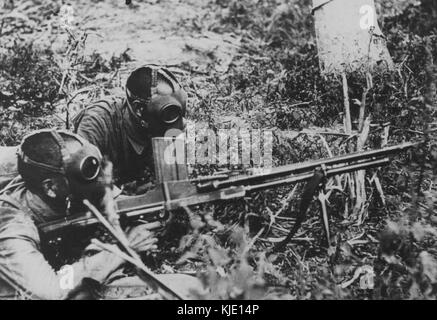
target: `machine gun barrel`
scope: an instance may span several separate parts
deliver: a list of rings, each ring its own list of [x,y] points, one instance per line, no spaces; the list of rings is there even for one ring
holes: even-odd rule
[[[340,174],[382,166],[387,164],[390,162],[390,158],[386,157],[385,158],[368,161],[355,164],[350,164],[344,165],[329,169],[326,169],[325,174],[326,178]],[[260,184],[257,184],[246,187],[247,191],[256,191],[266,189],[283,185],[295,183],[305,181],[311,178],[314,174],[312,171],[310,172],[301,174],[287,178],[275,180]]]
[[[271,169],[267,172],[250,176],[241,176],[222,181],[217,180],[204,183],[198,184],[198,192],[207,192],[212,190],[216,190],[232,186],[252,184],[265,180],[267,178],[271,179],[294,175],[304,172],[312,172],[317,168],[322,166],[331,167],[341,164],[349,164],[358,163],[364,160],[374,160],[396,154],[397,152],[411,148],[418,145],[417,143],[412,143],[408,142],[399,145],[388,147],[382,149],[344,155],[330,158],[283,166]]]

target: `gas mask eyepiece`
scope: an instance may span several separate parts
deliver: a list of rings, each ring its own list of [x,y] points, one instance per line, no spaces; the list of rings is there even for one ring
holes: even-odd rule
[[[101,164],[99,160],[96,157],[92,156],[88,156],[82,160],[79,166],[79,171],[81,178],[82,178],[86,181],[92,181],[98,177],[101,169]]]
[[[177,122],[181,117],[182,119],[182,109],[180,106],[176,105],[166,105],[162,107],[160,112],[161,116],[160,117],[162,121],[166,124],[173,124]]]

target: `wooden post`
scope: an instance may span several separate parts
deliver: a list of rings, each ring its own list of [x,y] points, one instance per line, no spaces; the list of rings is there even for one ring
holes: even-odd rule
[[[386,40],[379,27],[377,20],[376,10],[374,0],[313,0],[313,12],[315,20],[316,35],[319,54],[320,67],[323,74],[334,74],[339,75],[343,72],[349,72],[359,70],[367,71],[372,70],[376,67],[392,70],[394,65],[386,46]]]
[[[168,182],[166,181],[188,180],[188,172],[186,160],[186,148],[184,139],[173,137],[160,137],[158,138],[153,138],[152,141],[155,170],[155,176],[157,183]]]

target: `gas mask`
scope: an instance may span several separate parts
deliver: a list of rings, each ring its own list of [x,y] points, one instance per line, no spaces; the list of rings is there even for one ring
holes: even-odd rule
[[[141,125],[141,127],[145,128],[152,137],[159,137],[164,136],[167,131],[173,129],[183,130],[184,126],[183,119],[185,115],[187,95],[176,78],[169,70],[152,65],[148,65],[135,70],[129,77],[126,84],[127,103],[131,112]],[[159,92],[159,83],[164,83],[171,87],[171,92]]]
[[[27,166],[31,168],[37,168],[57,174],[64,177],[66,188],[66,194],[59,195],[76,203],[81,203],[83,199],[87,199],[99,207],[105,194],[105,184],[102,166],[102,156],[98,148],[88,142],[79,136],[66,131],[46,130],[41,130],[37,132],[48,132],[60,149],[62,157],[62,165],[59,167],[35,161],[26,155],[23,151],[21,145],[18,149],[17,153],[19,164]],[[72,137],[81,146],[67,148],[65,140],[62,138],[61,134]],[[23,143],[27,139],[23,138]]]

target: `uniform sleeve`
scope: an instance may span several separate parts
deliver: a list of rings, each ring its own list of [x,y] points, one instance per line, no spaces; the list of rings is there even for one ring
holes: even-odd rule
[[[110,113],[104,109],[97,106],[91,106],[85,110],[83,115],[75,124],[75,132],[99,148],[102,154],[109,155],[109,138],[111,134],[112,130],[112,126],[111,117]]]
[[[25,214],[17,213],[14,209],[7,212],[3,212],[0,221],[0,278],[10,285],[14,290],[31,299],[66,299],[68,294],[81,284],[84,278],[91,278],[99,282],[103,281],[106,277],[120,266],[123,261],[110,253],[102,252],[89,257],[85,257],[73,264],[62,268],[60,272],[56,272],[49,264],[39,250],[39,237],[35,226]]]
[[[102,252],[90,257],[86,257],[71,265],[64,266],[57,274],[45,259],[42,254],[31,242],[20,239],[10,239],[0,242],[1,253],[0,256],[0,276],[16,290],[26,297],[32,299],[57,300],[66,298],[68,294],[80,285],[84,278],[91,278],[99,282],[101,282],[123,262],[120,259],[109,253]]]

